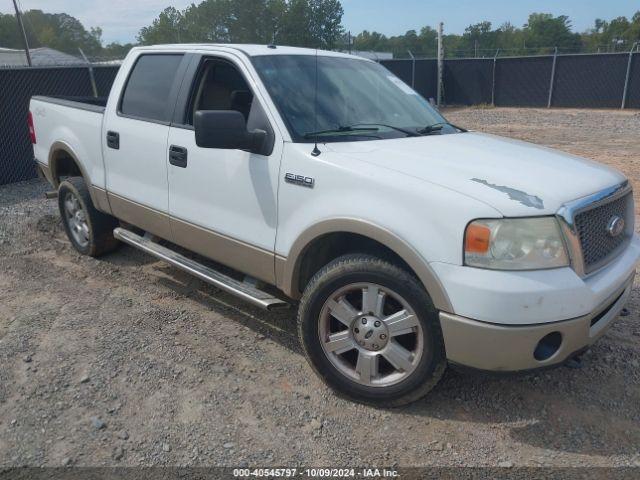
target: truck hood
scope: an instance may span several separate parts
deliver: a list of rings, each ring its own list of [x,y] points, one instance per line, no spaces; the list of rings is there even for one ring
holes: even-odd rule
[[[616,170],[583,158],[526,142],[473,132],[466,133],[356,142],[334,143],[326,144],[325,148],[342,155],[443,186],[488,204],[506,216],[523,216],[553,214],[565,203],[588,195],[623,181],[625,177]]]

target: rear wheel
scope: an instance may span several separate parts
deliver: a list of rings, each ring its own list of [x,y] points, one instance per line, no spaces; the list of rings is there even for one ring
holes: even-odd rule
[[[299,319],[299,335],[312,366],[326,383],[340,393],[355,400],[378,405],[397,406],[411,402],[423,396],[438,382],[446,366],[442,337],[436,311],[428,295],[416,278],[395,265],[368,255],[348,255],[333,261],[314,276],[305,290],[300,306]]]
[[[64,227],[71,244],[79,253],[95,257],[110,252],[118,246],[118,242],[113,236],[113,231],[118,225],[118,220],[97,210],[94,206],[87,187],[82,177],[70,177],[61,182],[58,191],[58,204]]]

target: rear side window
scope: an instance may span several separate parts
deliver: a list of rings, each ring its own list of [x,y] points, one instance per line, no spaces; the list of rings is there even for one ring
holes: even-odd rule
[[[178,68],[183,56],[171,54],[155,54],[151,55],[143,55],[139,57],[129,77],[121,100],[120,113],[144,119],[160,121],[168,121],[171,113],[168,109],[168,101]]]

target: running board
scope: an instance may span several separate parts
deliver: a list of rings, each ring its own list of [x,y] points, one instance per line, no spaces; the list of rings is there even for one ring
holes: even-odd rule
[[[143,237],[123,228],[116,228],[113,233],[115,238],[158,258],[165,261],[222,290],[267,310],[289,307],[288,303],[248,284],[241,282],[213,269],[199,263],[153,241],[148,237]]]

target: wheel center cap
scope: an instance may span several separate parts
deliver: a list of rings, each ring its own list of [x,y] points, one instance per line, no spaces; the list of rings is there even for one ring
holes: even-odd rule
[[[378,351],[384,348],[388,342],[389,336],[388,330],[384,322],[374,316],[365,315],[356,319],[353,324],[351,330],[356,343],[366,350],[374,351]]]

